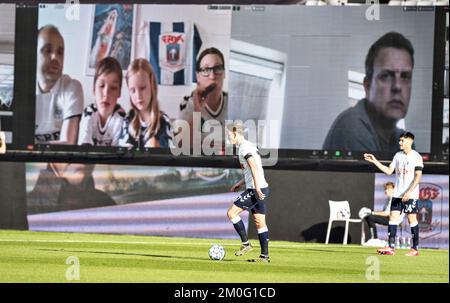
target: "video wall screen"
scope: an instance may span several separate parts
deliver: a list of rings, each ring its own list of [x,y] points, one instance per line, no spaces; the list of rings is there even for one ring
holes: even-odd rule
[[[0,4],[0,131],[4,132],[6,144],[12,143],[12,133],[13,105],[14,97],[13,99],[14,81],[14,55],[15,33],[15,4]]]
[[[204,108],[217,117],[224,118],[227,114],[227,94],[228,88],[224,68],[228,68],[229,54],[231,11],[209,10],[207,5],[177,5],[176,11],[172,5],[147,5],[113,4],[81,5],[78,22],[66,20],[64,6],[47,4],[40,6],[38,28],[42,28],[38,39],[36,117],[35,143],[54,144],[66,143],[78,145],[109,146],[118,146],[134,148],[169,147],[175,146],[175,137],[172,122],[182,116],[191,116],[180,109],[197,86],[197,74],[195,61],[202,50],[214,47],[218,53],[209,55],[214,61],[211,67],[222,66],[222,75],[203,77],[198,92],[203,92],[207,86],[214,84],[214,88],[207,98],[217,97],[218,103]],[[47,69],[42,50],[51,38],[47,36],[57,37],[54,47],[61,47],[60,57],[50,64],[54,64],[54,79],[49,79],[47,88],[43,88],[52,71]],[[65,88],[74,90],[65,98],[51,93],[55,88],[61,91]],[[191,99],[186,110],[191,110]],[[216,68],[212,74],[218,73]]]
[[[398,149],[398,135],[406,129],[416,134],[415,147],[419,153],[432,153],[431,141],[436,132],[432,128],[435,34],[436,9],[406,9],[402,7],[380,6],[378,19],[367,17],[367,6],[339,6],[311,7],[296,5],[177,5],[121,4],[82,4],[77,7],[77,14],[69,18],[63,4],[40,4],[37,8],[36,82],[35,121],[26,121],[34,130],[34,149],[61,149],[69,151],[93,151],[109,147],[136,150],[166,150],[175,155],[190,153],[198,145],[204,154],[226,154],[228,144],[224,127],[231,121],[240,120],[246,123],[248,138],[262,148],[298,152],[372,152],[390,158]],[[440,127],[437,135],[444,140],[445,130]]]
[[[217,238],[236,238],[237,234],[226,216],[227,210],[239,194],[228,191],[241,176],[240,170],[233,169],[183,167],[147,167],[116,165],[99,165],[48,163],[26,163],[27,205],[29,230],[45,231],[130,234]],[[248,213],[243,213],[242,218],[248,228]]]
[[[366,20],[367,7],[341,7],[307,10],[303,7],[282,7],[272,6],[261,12],[242,10],[233,14],[231,40],[243,41],[250,48],[249,55],[257,53],[251,47],[263,47],[279,54],[280,70],[281,93],[273,99],[269,98],[265,118],[281,121],[278,148],[324,150],[377,151],[394,152],[398,150],[398,136],[402,129],[407,129],[416,135],[415,145],[419,152],[430,152],[431,128],[433,61],[434,22],[434,11],[406,11],[401,7],[380,7],[380,20]],[[373,71],[372,79],[367,81],[365,62],[371,47],[381,38],[379,45],[390,45],[381,50],[372,61]],[[231,108],[236,110],[232,117],[237,119],[242,111],[232,104]],[[246,94],[235,103],[246,104]],[[398,50],[397,45],[405,46]],[[414,63],[411,56],[413,50]]]

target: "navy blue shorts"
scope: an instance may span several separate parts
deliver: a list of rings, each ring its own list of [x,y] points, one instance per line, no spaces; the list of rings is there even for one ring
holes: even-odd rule
[[[268,187],[264,188],[261,188],[261,190],[266,196],[263,201],[259,199],[255,190],[253,189],[247,189],[234,201],[234,205],[238,206],[238,207],[251,212],[253,214],[257,213],[258,214],[266,214],[266,209],[265,202],[267,202],[269,193],[269,188]]]
[[[400,211],[400,213],[404,212],[406,214],[416,214],[418,213],[417,204],[417,199],[410,199],[406,202],[402,202],[402,198],[393,198],[391,204],[391,211]]]

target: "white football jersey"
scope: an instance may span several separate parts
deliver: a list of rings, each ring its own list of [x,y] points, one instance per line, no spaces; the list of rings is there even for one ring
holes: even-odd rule
[[[247,161],[250,157],[253,157],[257,168],[257,174],[260,188],[264,188],[269,187],[265,179],[262,164],[261,158],[258,150],[256,146],[249,141],[245,140],[239,145],[239,152],[238,150],[239,157],[239,161],[243,170],[246,186],[247,189],[255,189],[252,172],[250,167]]]
[[[415,175],[416,168],[422,169],[424,165],[423,164],[423,160],[420,154],[414,150],[407,154],[402,151],[396,153],[392,161],[389,166],[392,168],[395,168],[396,178],[394,193],[393,197],[398,198],[402,198],[405,193],[413,182]],[[417,185],[412,192],[409,199],[419,199],[419,186]]]
[[[78,143],[80,145],[86,144],[94,146],[118,146],[126,113],[120,105],[116,104],[112,114],[108,118],[104,126],[101,125],[100,117],[97,108],[96,104],[91,104],[86,107],[83,113],[80,124]]]
[[[51,90],[49,93],[42,93],[37,83],[36,87],[35,143],[47,143],[47,142],[60,139],[60,132],[64,120],[81,115],[83,111],[84,101],[83,90],[80,82],[66,75],[62,75]]]

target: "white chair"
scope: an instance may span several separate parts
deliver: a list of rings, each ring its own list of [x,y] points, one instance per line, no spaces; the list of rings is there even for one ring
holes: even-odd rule
[[[330,213],[327,231],[326,240],[325,244],[328,244],[331,230],[332,222],[337,221],[345,221],[345,231],[344,235],[343,244],[345,245],[347,244],[349,223],[361,223],[362,236],[364,236],[364,225],[362,219],[351,219],[350,207],[348,201],[337,201],[329,200]]]

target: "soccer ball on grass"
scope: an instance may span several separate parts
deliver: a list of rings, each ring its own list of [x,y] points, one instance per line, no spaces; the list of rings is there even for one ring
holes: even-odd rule
[[[224,247],[218,244],[215,244],[211,246],[209,250],[209,256],[211,260],[220,260],[224,259],[226,253]]]

